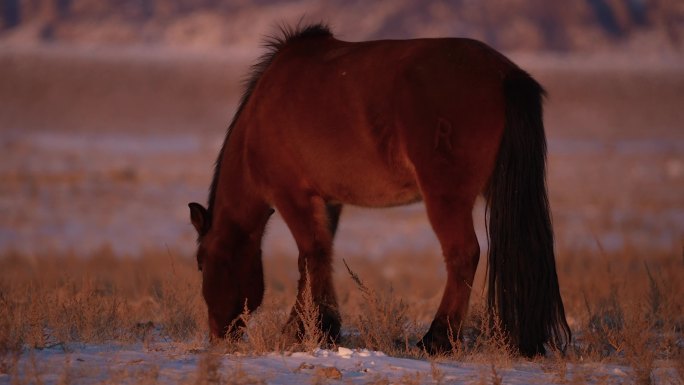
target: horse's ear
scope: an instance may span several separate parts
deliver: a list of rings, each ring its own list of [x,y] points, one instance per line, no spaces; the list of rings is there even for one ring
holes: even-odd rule
[[[194,227],[200,236],[205,235],[208,230],[209,224],[210,224],[208,211],[200,204],[195,202],[188,203],[190,209],[190,213],[191,221]]]

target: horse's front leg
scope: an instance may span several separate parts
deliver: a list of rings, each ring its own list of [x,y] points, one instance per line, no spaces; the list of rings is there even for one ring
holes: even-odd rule
[[[300,276],[298,286],[297,300],[292,310],[285,329],[286,333],[295,333],[297,338],[301,340],[304,336],[305,331],[302,315],[311,314],[312,310],[317,312],[317,325],[330,341],[336,340],[339,335],[341,325],[336,296],[332,280],[332,228],[336,227],[336,223],[330,223],[325,202],[321,197],[302,192],[301,196],[295,195],[278,199],[276,206],[293,235],[299,250],[298,265]],[[332,220],[336,222],[339,214],[339,208],[336,215]]]

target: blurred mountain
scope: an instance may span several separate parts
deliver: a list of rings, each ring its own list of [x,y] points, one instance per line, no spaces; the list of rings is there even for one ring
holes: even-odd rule
[[[450,36],[466,36],[482,40],[501,50],[583,52],[627,49],[639,52],[681,52],[684,48],[684,0],[582,0],[560,1],[532,0],[337,0],[325,1],[309,0],[289,1],[267,0],[0,0],[0,40],[22,44],[36,42],[82,43],[101,45],[157,45],[190,47],[256,46],[263,35],[274,31],[278,22],[295,23],[302,18],[306,21],[323,21],[329,23],[340,38],[348,40]]]

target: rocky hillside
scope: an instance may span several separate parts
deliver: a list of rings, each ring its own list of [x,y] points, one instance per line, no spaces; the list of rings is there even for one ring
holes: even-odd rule
[[[342,38],[350,40],[442,36],[468,36],[483,40],[502,50],[584,52],[627,49],[642,52],[681,52],[684,48],[684,3],[680,0],[585,0],[563,1],[528,0],[493,0],[481,1],[459,0],[338,0],[326,1],[310,0],[288,1],[266,0],[3,0],[0,4],[0,41],[25,43],[41,41],[100,44],[154,44],[172,46],[212,47],[229,45],[258,44],[259,37],[273,30],[276,22],[296,23],[298,19],[329,22]]]

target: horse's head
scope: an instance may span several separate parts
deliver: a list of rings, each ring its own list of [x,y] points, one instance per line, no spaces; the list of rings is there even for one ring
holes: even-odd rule
[[[261,254],[261,244],[265,223],[255,229],[246,229],[234,223],[222,223],[212,219],[211,213],[200,204],[194,202],[189,204],[192,223],[198,234],[197,262],[198,268],[203,273],[202,292],[208,307],[209,323],[212,336],[220,338],[235,336],[243,324],[239,318],[245,307],[251,311],[257,308],[262,300],[264,288]]]

